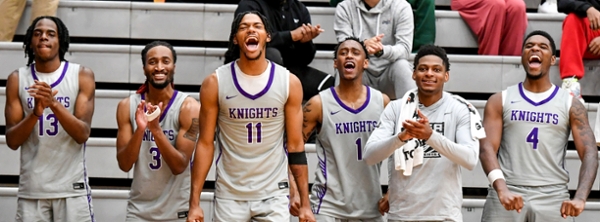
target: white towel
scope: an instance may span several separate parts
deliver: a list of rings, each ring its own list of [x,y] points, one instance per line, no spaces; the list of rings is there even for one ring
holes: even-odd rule
[[[484,130],[481,118],[476,108],[470,103],[463,98],[457,95],[452,96],[460,102],[466,105],[470,112],[470,126],[472,139],[475,140],[481,139],[486,137],[485,130]]]
[[[413,138],[409,140],[401,147],[395,150],[394,160],[395,164],[395,169],[399,171],[401,170],[404,171],[402,175],[409,176],[412,174],[412,169],[422,164],[423,162],[424,151],[423,146],[418,140]],[[403,122],[408,119],[418,119],[418,114],[417,110],[418,104],[417,89],[414,89],[407,92],[401,99],[402,105],[398,121],[397,122],[397,128],[396,132],[400,133],[404,130],[402,126]]]
[[[423,163],[424,154],[424,150],[423,146],[426,144],[420,142],[420,140],[414,138],[409,140],[401,147],[395,150],[394,160],[395,162],[395,170],[402,170],[404,176],[408,176],[412,175],[412,170]],[[417,119],[418,115],[417,111],[418,103],[417,89],[415,89],[407,92],[401,100],[403,105],[401,109],[396,131],[399,133],[403,131],[402,123],[407,119]],[[476,108],[470,103],[460,96],[453,95],[454,98],[466,105],[470,113],[470,121],[471,135],[473,140],[481,139],[486,137],[481,118]]]

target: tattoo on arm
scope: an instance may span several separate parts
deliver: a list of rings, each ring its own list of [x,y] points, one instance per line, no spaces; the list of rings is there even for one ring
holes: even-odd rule
[[[308,127],[307,125],[308,121],[307,117],[307,113],[309,113],[313,110],[309,109],[309,106],[311,106],[311,103],[309,102],[307,102],[303,108],[303,128],[303,138],[305,143],[309,138],[312,132],[310,133],[306,133],[305,134],[304,129]]]
[[[594,147],[596,146],[594,136],[589,125],[588,117],[587,116],[587,111],[583,104],[577,102],[573,104],[573,119],[579,131],[579,135],[581,140],[585,146],[585,147],[592,146],[590,147]]]
[[[188,139],[195,142],[197,139],[199,131],[199,119],[197,118],[192,118],[192,123],[190,127],[184,135],[184,138]]]

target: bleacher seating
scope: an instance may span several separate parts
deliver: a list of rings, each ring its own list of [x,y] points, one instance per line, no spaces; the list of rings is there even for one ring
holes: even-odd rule
[[[120,1],[61,1],[57,14],[68,26],[71,36],[78,37],[121,39],[142,39],[187,40],[213,42],[227,42],[235,5],[225,4],[191,4],[187,3],[169,4],[160,4]],[[506,56],[449,55],[451,65],[450,80],[445,87],[447,91],[462,93],[494,93],[523,80],[524,76],[519,57]],[[144,80],[140,55],[142,45],[72,44],[66,58],[89,67],[94,71],[97,82],[110,83],[141,84]],[[175,47],[178,57],[175,84],[200,85],[203,79],[223,63],[224,48],[209,47]],[[116,159],[115,137],[107,138],[90,138],[87,143],[87,161],[90,177],[123,179],[132,178],[134,172],[124,173],[118,167]],[[456,11],[438,10],[436,14],[437,35],[435,44],[449,48],[477,48],[476,39]],[[98,221],[120,221],[124,218],[128,190],[105,188],[93,190],[95,212]],[[95,110],[91,127],[97,129],[116,129],[116,103],[134,92],[127,90],[117,90],[97,89]],[[21,43],[0,43],[0,79],[5,80],[10,72],[26,63]],[[528,13],[529,24],[528,31],[540,29],[550,32],[560,49],[562,21],[566,15]],[[321,24],[326,31],[315,40],[316,44],[331,45],[336,43],[333,27],[333,7],[308,7],[314,24]],[[0,175],[17,176],[19,172],[19,152],[8,149],[4,135],[0,135]],[[587,76],[582,83],[582,95],[600,96],[600,86],[594,83],[600,81],[599,61],[585,61]],[[16,210],[16,187],[0,187],[0,221],[6,218],[13,218]],[[484,201],[481,196],[465,197],[462,210],[466,222],[479,221]],[[488,185],[480,164],[472,171],[463,170],[463,187],[485,189]],[[570,173],[569,189],[574,190],[577,184],[580,162],[576,151],[568,150],[567,154],[566,167]],[[333,74],[332,51],[318,51],[312,66]],[[596,221],[600,206],[600,201],[592,200],[586,204],[586,210],[577,220],[582,221]],[[309,163],[309,182],[313,182],[315,169],[317,161],[314,144],[307,144]],[[24,35],[31,12],[31,1],[28,5],[17,30],[17,35]],[[201,199],[205,213],[212,209],[212,192],[204,192]],[[598,104],[586,104],[589,114],[590,123],[594,125]],[[551,68],[552,83],[560,84],[557,65]],[[0,109],[3,110],[5,103],[5,87],[0,87]],[[484,100],[470,100],[483,115]],[[529,9],[536,8],[540,0],[525,0]],[[436,0],[437,6],[449,6],[451,0]],[[600,174],[591,189],[600,191]],[[382,173],[380,180],[385,186],[388,182],[387,173]],[[215,180],[214,165],[207,178]],[[301,0],[308,2],[328,2],[328,0]],[[194,97],[198,100],[198,92],[189,92]],[[5,126],[5,120],[1,117],[0,126]],[[207,214],[207,222],[213,215]],[[387,169],[385,161],[383,167]]]

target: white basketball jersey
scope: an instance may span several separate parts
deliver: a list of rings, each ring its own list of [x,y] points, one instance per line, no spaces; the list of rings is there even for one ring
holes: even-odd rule
[[[382,93],[367,86],[367,95],[364,104],[356,109],[351,108],[345,105],[338,96],[333,86],[329,89],[321,91],[319,95],[322,103],[322,123],[317,138],[316,144],[318,161],[315,180],[311,194],[311,203],[314,214],[322,214],[342,219],[369,219],[381,217],[378,208],[378,202],[382,196],[381,184],[379,180],[381,164],[368,165],[361,159],[365,151],[364,147],[371,133],[376,127],[381,114],[384,108]]]
[[[506,177],[507,184],[525,186],[540,186],[564,184],[568,183],[569,177],[564,165],[568,140],[570,132],[569,112],[571,99],[569,93],[557,86],[549,97],[539,102],[534,102],[526,96],[521,82],[520,84],[506,88],[506,97],[503,106],[503,132],[498,157],[499,164]]]
[[[187,215],[190,192],[190,167],[188,166],[185,171],[178,175],[174,175],[167,164],[162,158],[153,136],[149,129],[146,129],[143,136],[138,159],[134,167],[133,181],[131,187],[128,209],[127,221],[164,221],[185,220]],[[179,120],[180,109],[188,95],[175,90],[173,95],[159,117],[160,125],[165,135],[172,145],[175,146],[180,127]],[[137,128],[135,117],[136,109],[141,100],[144,100],[145,94],[135,94],[130,96],[130,121],[133,127],[134,132]]]
[[[62,198],[88,195],[88,200],[91,201],[90,191],[87,178],[85,162],[85,145],[77,143],[65,130],[50,108],[46,108],[31,132],[28,139],[21,145],[20,176],[18,196],[22,198],[33,199],[45,199]],[[27,91],[28,87],[34,84],[34,79],[48,83],[54,90],[59,90],[55,97],[70,113],[75,113],[75,106],[79,90],[79,75],[80,65],[64,61],[55,72],[46,74],[36,73],[34,64],[19,69],[19,95],[25,115],[30,115],[35,105],[34,98],[29,95]]]
[[[238,76],[242,74],[235,61],[220,67],[216,70],[218,81],[218,93],[219,111],[217,124],[218,128],[217,137],[218,156],[216,162],[217,174],[215,194],[217,198],[240,200],[261,200],[271,197],[289,194],[288,187],[288,163],[284,138],[285,126],[284,108],[288,98],[290,72],[283,67],[270,62],[267,68],[269,79],[265,87],[260,91],[253,95],[245,91],[240,85]]]

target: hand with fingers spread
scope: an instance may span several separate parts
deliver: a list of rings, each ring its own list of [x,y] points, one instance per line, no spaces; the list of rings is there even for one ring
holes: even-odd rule
[[[584,209],[585,205],[585,201],[580,199],[574,198],[576,199],[565,201],[563,202],[561,208],[561,213],[562,217],[566,219],[569,216],[576,217],[580,215]]]
[[[588,49],[592,54],[596,55],[600,55],[600,37],[595,37],[590,43],[588,47]]]
[[[590,25],[590,27],[592,30],[596,30],[600,29],[600,11],[599,11],[593,7],[590,7],[586,12]]]
[[[380,34],[376,36],[371,38],[364,41],[365,47],[367,48],[368,54],[372,55],[375,54],[380,51],[383,50],[383,45],[381,42],[381,41],[384,36],[384,34]]]
[[[385,215],[389,210],[389,203],[388,199],[389,197],[389,193],[386,193],[378,202],[378,209],[381,215]]]
[[[516,210],[519,214],[524,205],[522,196],[511,192],[507,189],[504,191],[498,191],[498,197],[500,202],[504,207],[507,211]]]
[[[419,118],[418,120],[408,119],[402,123],[404,128],[406,132],[410,137],[425,140],[429,139],[433,132],[433,131],[430,125],[427,117],[419,110],[417,110]]]

